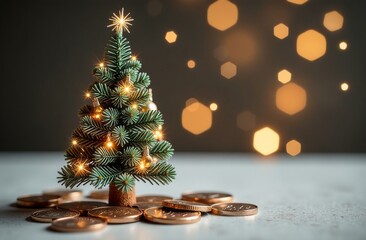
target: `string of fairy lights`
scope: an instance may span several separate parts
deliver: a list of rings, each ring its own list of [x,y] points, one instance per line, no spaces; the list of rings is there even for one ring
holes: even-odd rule
[[[130,13],[124,15],[124,9],[122,9],[117,16],[114,12],[112,17],[108,20],[112,21],[112,23],[106,27],[112,27],[112,30],[118,32],[129,31],[128,27],[132,25],[130,22],[134,20],[129,16]],[[94,120],[99,121],[103,121],[103,112],[104,110],[99,101],[98,98],[94,97],[91,92],[87,91],[84,93],[85,99],[91,100],[92,104],[92,110],[90,115]],[[138,166],[140,170],[145,170],[158,161],[157,157],[151,157],[149,147],[146,145],[143,149],[143,153]],[[127,74],[127,77],[122,80],[118,83],[121,94],[129,97],[134,93],[135,89],[133,82],[132,83],[130,74]],[[142,112],[157,110],[157,105],[153,101],[153,95],[151,87],[149,90],[149,98],[148,103],[144,106],[140,106],[135,102],[130,103],[130,108],[138,110]],[[83,153],[84,149],[82,148],[80,153],[81,157],[79,161],[75,164],[75,175],[82,175],[89,172],[86,159],[83,159]],[[116,149],[116,145],[114,142],[110,132],[109,131],[103,146],[107,149]],[[163,128],[160,124],[157,129],[152,131],[154,138],[158,141],[162,141],[164,138]],[[77,146],[79,142],[75,139],[71,139],[71,145]],[[106,67],[104,63],[100,62],[97,66],[101,69]],[[130,59],[132,61],[136,61],[138,60],[136,56],[132,55]]]

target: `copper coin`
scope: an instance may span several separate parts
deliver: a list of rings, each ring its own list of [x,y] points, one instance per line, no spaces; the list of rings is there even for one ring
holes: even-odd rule
[[[133,205],[133,207],[137,207],[138,209],[142,211],[149,208],[154,207],[161,207],[162,205],[161,203],[155,202],[137,202],[137,203]]]
[[[210,212],[211,210],[211,206],[201,203],[189,201],[181,200],[164,200],[162,203],[163,206],[169,208],[181,210],[192,211],[206,212]]]
[[[112,206],[108,206],[106,207],[101,207],[90,210],[88,213],[89,216],[102,218],[106,220],[109,223],[129,223],[139,221],[140,217],[141,217],[142,213],[141,211],[135,208],[127,207]]]
[[[212,213],[217,215],[234,216],[246,216],[253,215],[257,214],[258,210],[258,208],[256,205],[247,203],[220,203],[212,206]]]
[[[43,195],[57,195],[61,196],[62,199],[66,201],[74,201],[80,199],[83,195],[82,191],[81,190],[77,190],[59,189],[55,189],[53,190],[49,190],[43,191]]]
[[[98,230],[99,230],[105,227],[107,223],[104,219],[92,217],[75,217],[73,218],[64,218],[56,220],[52,222],[51,228],[58,231],[69,232],[93,231]]]
[[[108,200],[109,196],[109,190],[95,190],[97,191],[92,191],[88,197],[89,198],[104,200]]]
[[[164,200],[169,200],[173,199],[173,198],[169,196],[159,195],[142,195],[137,197],[136,200],[137,203],[141,202],[160,203]]]
[[[63,209],[80,212],[80,215],[85,216],[87,215],[88,211],[89,211],[95,208],[100,207],[107,206],[107,204],[103,202],[89,201],[78,201],[74,202],[64,203],[57,206],[58,208]]]
[[[195,193],[183,194],[182,197],[183,200],[199,202],[208,204],[223,203],[228,203],[233,201],[233,197],[231,194],[219,192],[193,192]]]
[[[41,207],[53,207],[60,203],[61,202],[61,198],[60,196],[52,195],[29,195],[25,196],[22,196],[17,198],[17,205],[21,206],[22,207],[38,208]]]
[[[198,222],[201,218],[201,212],[183,211],[168,209],[161,207],[151,207],[153,208],[149,208],[144,211],[144,216],[146,220],[157,223],[168,224],[186,224]]]
[[[40,210],[32,213],[31,216],[31,217],[34,221],[48,223],[60,218],[71,217],[76,217],[80,215],[80,213],[75,211],[71,211],[62,209],[55,209],[54,208],[50,209]]]

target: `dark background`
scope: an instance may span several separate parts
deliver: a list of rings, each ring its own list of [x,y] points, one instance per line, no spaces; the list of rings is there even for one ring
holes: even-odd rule
[[[180,151],[253,151],[252,140],[254,131],[264,126],[270,126],[280,134],[282,152],[286,142],[294,137],[302,143],[303,152],[366,152],[365,67],[365,10],[363,1],[311,0],[301,7],[282,0],[272,1],[267,0],[233,1],[239,8],[239,21],[235,26],[224,32],[220,32],[207,24],[206,16],[207,8],[213,2],[206,0],[153,0],[149,1],[139,0],[52,0],[13,1],[2,1],[1,16],[1,116],[0,120],[1,132],[0,151],[35,150],[63,150],[69,145],[71,133],[78,125],[77,111],[85,103],[83,93],[93,80],[91,72],[95,64],[102,59],[104,47],[111,34],[111,30],[106,28],[109,23],[108,18],[123,7],[135,19],[128,35],[133,52],[137,54],[143,65],[143,70],[151,76],[154,100],[164,115],[167,139]],[[244,32],[251,36],[256,48],[255,58],[242,64],[238,59],[226,59],[238,63],[238,75],[229,81],[220,76],[220,65],[224,62],[214,58],[214,49],[225,44],[238,32]],[[291,117],[278,110],[275,105],[275,92],[281,85],[277,80],[277,71],[287,67],[293,74],[293,81],[306,88],[308,99],[306,109]],[[213,127],[199,136],[193,135],[182,128],[181,115],[186,100],[193,97],[208,106],[212,101],[218,103],[219,109],[213,113]],[[309,62],[297,55],[295,48],[296,36],[309,28],[315,29],[327,37],[327,54],[316,62]],[[330,33],[322,24],[324,14],[332,10],[338,10],[345,18],[343,29]],[[256,127],[246,133],[236,126],[236,116],[245,109],[256,115]],[[273,26],[281,22],[285,23],[291,28],[289,37],[281,41],[273,37]],[[173,29],[178,35],[177,43],[169,45],[164,39],[165,33]],[[338,50],[338,43],[343,40],[348,41],[348,48],[345,52]],[[187,59],[196,59],[197,67],[191,70],[186,67]],[[339,86],[344,80],[351,86],[348,92],[341,92]],[[239,42],[237,48],[244,53],[251,50]]]

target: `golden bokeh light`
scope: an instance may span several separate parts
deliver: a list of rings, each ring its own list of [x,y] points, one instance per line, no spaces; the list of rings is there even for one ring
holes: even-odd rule
[[[191,69],[194,68],[195,68],[196,64],[196,62],[195,61],[191,59],[192,60],[188,60],[187,63],[187,67]]]
[[[342,91],[348,91],[349,87],[348,83],[345,83],[345,82],[341,84],[340,87]]]
[[[210,129],[212,125],[212,113],[210,109],[198,101],[196,101],[191,104],[190,105],[185,107],[182,112],[182,125],[184,129],[195,135],[198,135]]]
[[[254,128],[256,124],[256,118],[254,114],[249,111],[244,111],[240,113],[239,113],[236,120],[237,120],[237,126],[244,131],[248,131]]]
[[[301,5],[309,1],[307,0],[288,0],[286,1],[294,4]]]
[[[238,19],[238,9],[236,5],[228,0],[217,0],[208,7],[207,14],[207,20],[209,25],[221,31],[224,31],[228,29],[236,24]]]
[[[229,79],[234,78],[232,77],[236,76],[237,72],[237,67],[234,63],[230,62],[227,62],[221,65],[221,75],[226,78]]]
[[[196,102],[197,102],[199,101],[195,98],[191,98],[187,99],[185,103],[186,107],[190,106],[191,105]]]
[[[286,69],[284,69],[278,72],[278,81],[284,84],[285,84],[291,81],[292,76],[291,72],[290,72]]]
[[[286,151],[289,155],[294,156],[295,156],[301,153],[301,143],[296,140],[292,140],[288,142],[287,141],[286,147]]]
[[[265,156],[267,156],[277,151],[279,147],[280,138],[279,134],[272,129],[268,127],[261,128],[263,129],[258,130],[254,133],[253,142],[253,146],[256,151]]]
[[[99,65],[99,67],[104,67],[104,63],[102,62],[100,62]]]
[[[323,23],[324,27],[328,29],[330,31],[336,31],[342,28],[343,26],[344,19],[342,15],[338,12],[336,11],[332,11],[327,13],[324,15]]]
[[[215,103],[211,103],[209,107],[210,107],[211,111],[216,111],[218,109],[218,105]]]
[[[282,40],[282,39],[286,38],[289,34],[289,29],[285,24],[281,23],[277,25],[276,25],[273,30],[274,36]]]
[[[76,139],[72,140],[72,145],[77,145],[79,143],[75,140]]]
[[[323,56],[326,52],[327,45],[326,40],[326,38],[320,33],[312,29],[310,29],[300,34],[297,39],[296,46],[297,53],[302,57],[310,61],[313,61]]]
[[[348,46],[347,42],[343,41],[339,43],[339,48],[342,50],[346,50]]]
[[[278,109],[287,114],[292,115],[293,115],[301,111],[305,108],[307,100],[307,95],[305,90],[300,86],[294,83],[289,83],[279,88],[276,93],[276,105]]]
[[[173,31],[170,31],[166,33],[165,38],[166,41],[171,44],[172,43],[176,42],[177,38],[177,34]]]

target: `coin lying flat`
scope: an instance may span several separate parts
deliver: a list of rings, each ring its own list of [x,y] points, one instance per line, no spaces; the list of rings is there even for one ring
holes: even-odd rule
[[[28,195],[26,196],[22,196],[17,198],[17,205],[23,207],[37,208],[42,207],[53,207],[60,203],[62,201],[61,200],[60,196],[52,195]]]
[[[104,200],[108,200],[109,196],[109,190],[95,190],[97,191],[92,191],[88,197],[89,198]]]
[[[74,201],[80,199],[83,195],[82,191],[80,190],[75,190],[59,189],[55,189],[53,190],[49,190],[43,191],[43,195],[59,195],[63,200],[68,201]]]
[[[80,213],[78,212],[61,209],[56,209],[52,208],[50,209],[40,210],[32,213],[31,216],[31,217],[34,221],[48,223],[60,218],[71,217],[76,217],[80,215]]]
[[[180,200],[164,200],[162,203],[163,206],[169,208],[181,210],[192,211],[206,212],[210,212],[211,210],[211,206],[201,203],[194,202],[190,201]]]
[[[142,195],[137,197],[136,200],[137,203],[144,202],[156,203],[160,203],[165,200],[172,200],[173,198],[169,196],[159,195]]]
[[[233,201],[233,197],[231,194],[219,192],[193,192],[195,193],[182,194],[182,199],[185,200],[190,201],[199,202],[211,205],[211,204],[220,203],[228,203]]]
[[[142,211],[149,208],[154,207],[161,207],[162,205],[161,203],[157,202],[138,202],[134,204],[133,207],[135,207]]]
[[[109,223],[129,223],[139,221],[140,217],[141,217],[142,213],[141,211],[135,208],[127,207],[112,206],[108,206],[106,207],[101,207],[90,210],[88,213],[89,216],[102,218],[106,220]]]
[[[57,231],[70,232],[92,231],[99,230],[105,227],[107,223],[106,220],[100,218],[90,217],[76,217],[72,218],[64,218],[56,220],[52,222],[51,228]]]
[[[258,210],[258,208],[256,205],[247,203],[221,203],[213,205],[212,206],[212,213],[217,215],[234,216],[246,216],[253,215],[257,214]]]
[[[144,216],[146,220],[157,223],[168,224],[186,224],[198,222],[201,218],[201,212],[183,211],[168,209],[161,207],[151,207],[153,208],[146,209],[144,212]]]
[[[57,206],[57,208],[62,209],[70,210],[72,211],[76,211],[80,212],[80,215],[85,216],[89,213],[87,212],[95,208],[100,207],[107,206],[107,204],[103,202],[89,201],[77,201],[75,202],[64,203]]]

